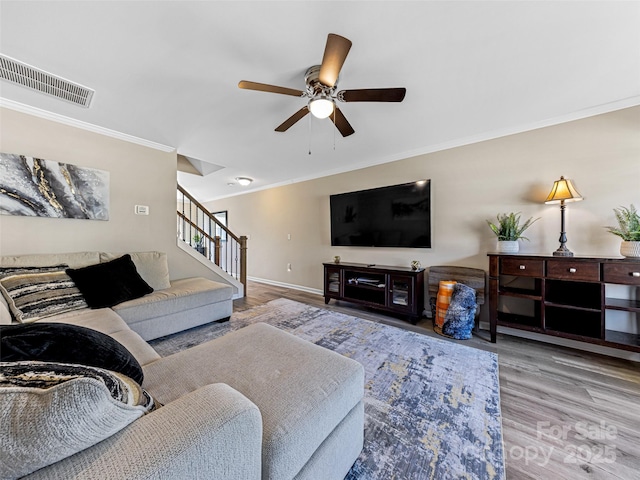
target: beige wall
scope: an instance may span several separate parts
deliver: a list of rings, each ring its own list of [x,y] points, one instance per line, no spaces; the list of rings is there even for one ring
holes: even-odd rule
[[[542,217],[526,232],[531,242],[521,242],[521,252],[550,253],[557,248],[560,229],[560,206],[542,204],[555,180],[562,175],[571,179],[585,200],[567,205],[568,247],[577,255],[619,256],[619,239],[605,231],[602,226],[615,223],[612,208],[633,203],[640,209],[640,106],[581,120],[346,173],[211,202],[206,206],[212,210],[229,210],[229,226],[238,235],[250,235],[248,271],[249,276],[318,290],[322,290],[322,264],[339,254],[343,261],[408,266],[412,259],[417,259],[425,266],[447,264],[488,269],[487,252],[494,249],[496,240],[485,221],[502,212],[522,212],[523,217]],[[330,247],[329,195],[339,193],[413,181],[426,178],[432,181],[432,249]],[[292,265],[291,272],[286,271],[288,262]]]
[[[567,206],[568,247],[579,255],[617,256],[620,241],[602,227],[614,222],[612,208],[640,202],[640,106],[586,119],[346,173],[212,202],[208,207],[213,210],[228,210],[230,228],[239,235],[249,235],[249,276],[317,290],[322,290],[322,263],[339,254],[344,261],[406,266],[414,258],[426,265],[447,264],[488,268],[486,253],[494,248],[495,239],[484,221],[501,212],[521,211],[524,216],[542,217],[527,233],[532,242],[521,242],[521,252],[550,253],[558,247],[560,207],[541,204],[555,179],[562,175],[571,178],[586,200]],[[0,112],[0,150],[110,171],[111,201],[109,222],[66,219],[0,216],[0,254],[42,253],[87,250],[131,251],[140,250],[167,251],[174,279],[196,274],[217,278],[176,246],[175,207],[176,155],[149,148],[3,108]],[[329,198],[331,194],[413,181],[424,178],[432,180],[432,249],[355,248],[330,246]],[[134,204],[150,205],[151,216],[135,216]]]
[[[74,164],[108,171],[110,175],[110,221],[25,217],[0,215],[0,255],[67,252],[93,250],[117,252],[156,250],[167,252],[172,279],[195,275],[206,276],[213,279],[220,279],[176,246],[176,152],[169,153],[3,108],[0,111],[0,151]],[[134,215],[135,204],[150,206],[150,216]]]

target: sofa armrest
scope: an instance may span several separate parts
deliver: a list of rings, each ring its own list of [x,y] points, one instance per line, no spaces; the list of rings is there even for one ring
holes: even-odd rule
[[[261,414],[256,406],[240,393],[225,384],[212,384],[201,388],[182,397],[137,420],[115,435],[83,451],[25,477],[31,479],[112,479],[116,478],[139,479],[214,478],[219,479],[261,479],[262,429]]]

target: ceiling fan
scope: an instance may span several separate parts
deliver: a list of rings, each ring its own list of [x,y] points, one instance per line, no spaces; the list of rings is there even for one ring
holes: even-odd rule
[[[329,33],[321,65],[311,66],[305,73],[306,90],[299,90],[242,80],[238,83],[239,88],[294,96],[309,99],[308,104],[299,110],[277,127],[275,131],[284,132],[304,117],[310,112],[318,118],[330,118],[343,137],[353,134],[354,130],[336,104],[336,100],[343,102],[400,102],[405,98],[406,88],[361,89],[336,91],[339,74],[352,44],[350,40],[338,35]]]

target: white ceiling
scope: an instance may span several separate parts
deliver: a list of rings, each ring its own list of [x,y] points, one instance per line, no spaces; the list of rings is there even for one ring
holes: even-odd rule
[[[472,1],[276,2],[216,1],[70,2],[0,1],[0,53],[96,90],[89,110],[1,81],[0,94],[6,105],[18,103],[175,148],[185,156],[225,167],[203,178],[179,173],[179,182],[202,201],[395,160],[454,146],[640,104],[640,2],[636,1]],[[305,104],[302,98],[238,89],[241,79],[304,90],[303,74],[309,66],[320,63],[329,32],[347,37],[354,43],[340,75],[339,89],[390,87],[407,87],[404,103],[347,103],[339,106],[357,133],[342,139],[329,120],[303,119],[283,134],[273,129]],[[239,175],[256,179],[250,187],[228,186]]]

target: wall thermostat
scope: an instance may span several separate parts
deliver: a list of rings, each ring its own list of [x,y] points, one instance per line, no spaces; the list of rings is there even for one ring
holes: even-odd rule
[[[149,207],[144,205],[135,205],[135,214],[138,215],[149,215]]]

